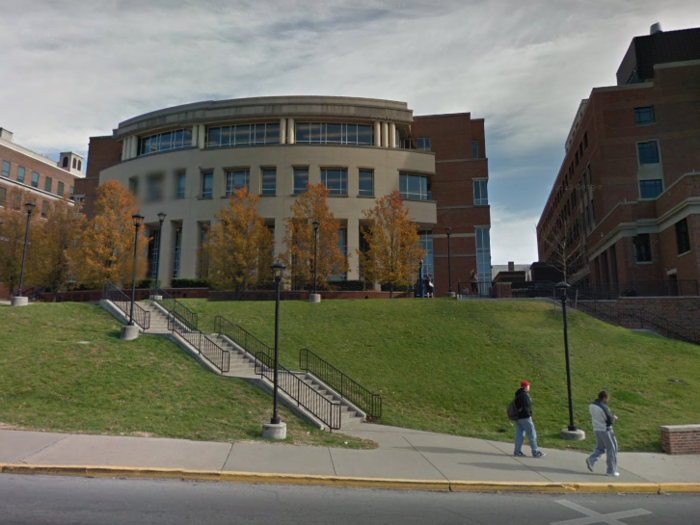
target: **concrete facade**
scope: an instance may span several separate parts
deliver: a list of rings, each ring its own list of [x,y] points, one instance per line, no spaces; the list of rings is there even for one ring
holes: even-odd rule
[[[537,227],[539,255],[540,261],[557,262],[556,245],[564,239],[581,255],[570,264],[569,282],[589,284],[593,287],[626,286],[630,283],[657,281],[678,281],[680,296],[684,285],[700,280],[700,121],[697,117],[697,108],[700,103],[700,60],[671,61],[675,55],[666,48],[664,55],[668,61],[653,63],[653,75],[646,74],[640,81],[630,76],[632,83],[594,89],[588,99],[582,102],[566,144],[566,155]],[[646,50],[665,46],[670,35],[674,43],[698,40],[700,28],[668,33],[656,33],[643,38]],[[636,48],[633,42],[621,68],[628,70]]]
[[[439,294],[448,290],[446,249],[439,237],[448,221],[455,230],[454,262],[464,258],[464,267],[476,267],[474,224],[490,226],[487,204],[474,213],[472,178],[488,179],[487,162],[484,154],[483,121],[471,121],[469,114],[415,118],[405,102],[344,97],[286,96],[199,102],[153,112],[121,122],[111,137],[92,137],[87,175],[98,178],[100,184],[113,179],[135,192],[141,204],[141,211],[159,243],[157,270],[158,278],[166,286],[174,276],[194,279],[198,273],[197,253],[202,241],[202,226],[209,224],[227,199],[227,172],[248,171],[248,190],[261,196],[257,209],[274,231],[275,253],[284,252],[285,219],[291,216],[290,207],[295,199],[295,170],[308,169],[308,184],[322,183],[324,170],[342,170],[346,182],[329,196],[328,204],[344,231],[349,280],[359,278],[356,250],[360,247],[360,230],[364,211],[374,206],[376,199],[399,189],[404,195],[406,208],[421,232],[422,241],[431,251],[426,272],[439,274],[435,281]],[[421,180],[423,187],[417,195],[400,186],[401,174]],[[372,172],[371,191],[360,187],[360,173]],[[471,159],[472,140],[480,141],[480,159]],[[163,138],[177,140],[178,147],[160,150]],[[245,140],[258,142],[239,144],[241,131],[253,126]],[[453,266],[453,287],[464,270]],[[157,213],[168,214],[160,231]],[[86,208],[95,187],[86,187]],[[262,176],[274,169],[274,180]],[[153,146],[152,137],[160,136],[157,145]],[[448,206],[443,212],[438,197]],[[204,188],[211,176],[211,190]]]

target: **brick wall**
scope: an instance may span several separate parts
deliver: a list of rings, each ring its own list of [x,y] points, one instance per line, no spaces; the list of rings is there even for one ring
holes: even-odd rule
[[[700,425],[685,425],[661,426],[661,434],[662,448],[665,453],[674,455],[681,454],[700,454]]]
[[[698,319],[700,319],[700,297],[663,297],[653,298],[631,297],[618,300],[617,304],[624,308],[641,309],[652,313],[692,330],[697,331],[700,329],[698,325]]]
[[[95,193],[99,185],[99,175],[102,170],[119,162],[121,157],[121,143],[114,141],[111,136],[90,137],[86,174],[86,178],[76,183],[75,193],[79,195],[84,195],[83,207],[83,211],[88,217],[92,217]]]

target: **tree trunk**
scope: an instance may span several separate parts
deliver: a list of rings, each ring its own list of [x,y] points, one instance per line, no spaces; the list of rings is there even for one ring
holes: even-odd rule
[[[393,283],[394,282],[390,283],[390,298],[393,298]]]

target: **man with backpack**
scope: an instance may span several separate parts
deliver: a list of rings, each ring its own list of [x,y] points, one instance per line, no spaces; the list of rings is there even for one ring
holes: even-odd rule
[[[537,438],[535,426],[532,417],[532,402],[529,395],[530,385],[529,381],[522,381],[520,390],[516,391],[514,400],[509,408],[509,418],[515,418],[516,431],[515,436],[515,444],[514,457],[526,457],[521,449],[524,441],[524,436],[527,435],[532,452],[533,457],[538,458],[544,457],[545,453],[539,450],[537,444]]]

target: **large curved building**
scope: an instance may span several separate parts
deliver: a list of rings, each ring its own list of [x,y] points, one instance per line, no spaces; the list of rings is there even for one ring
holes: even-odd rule
[[[398,189],[403,195],[412,219],[417,223],[427,252],[426,271],[434,276],[439,293],[448,291],[445,227],[451,227],[452,277],[455,292],[458,279],[466,279],[471,268],[475,268],[490,281],[489,212],[486,190],[488,174],[484,150],[483,120],[471,120],[469,113],[415,118],[405,102],[360,98],[312,96],[287,96],[205,101],[155,111],[122,122],[110,137],[92,137],[90,142],[87,188],[83,192],[89,199],[90,187],[115,179],[136,194],[155,240],[150,251],[152,274],[166,284],[173,278],[193,278],[198,276],[198,252],[205,230],[234,188],[244,185],[260,196],[258,210],[274,233],[276,253],[284,252],[285,219],[291,216],[290,206],[309,183],[323,182],[330,190],[329,207],[341,223],[341,241],[349,263],[348,279],[358,279],[357,250],[360,246],[363,211],[374,206],[374,200]],[[156,214],[168,214],[161,230]]]

